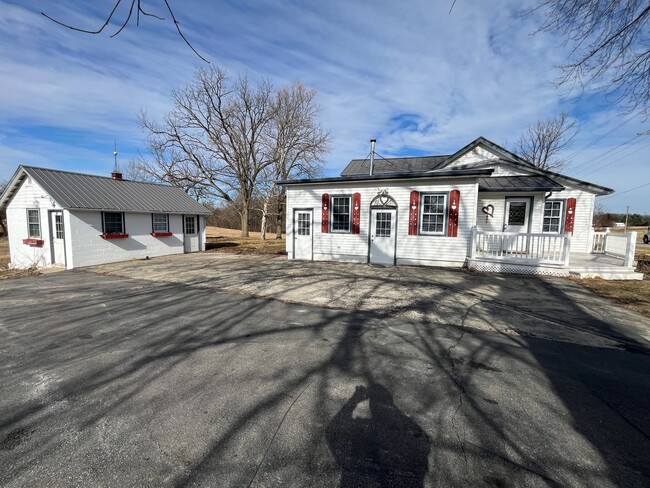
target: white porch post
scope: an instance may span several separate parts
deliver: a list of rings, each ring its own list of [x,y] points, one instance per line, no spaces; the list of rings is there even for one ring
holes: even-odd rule
[[[470,259],[474,259],[476,254],[476,250],[477,244],[476,242],[477,238],[477,227],[478,226],[474,225],[471,230],[470,248],[470,252],[469,255]]]
[[[564,257],[564,268],[568,268],[570,260],[570,244],[571,238],[570,234],[566,233],[565,236],[563,252],[564,254],[563,259]]]
[[[637,235],[636,230],[627,234],[627,238],[625,255],[624,262],[624,267],[630,267],[630,268],[634,266],[634,259],[636,243],[636,239]]]

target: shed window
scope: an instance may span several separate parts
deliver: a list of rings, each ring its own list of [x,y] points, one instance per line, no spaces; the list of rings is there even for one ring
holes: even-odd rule
[[[558,200],[556,201],[547,201],[545,202],[542,231],[552,233],[560,233],[562,226],[562,213],[563,201]]]
[[[332,196],[331,203],[331,212],[332,216],[331,221],[331,232],[349,233],[351,228],[350,226],[351,220],[351,196]]]
[[[168,214],[153,214],[152,220],[153,222],[153,232],[169,232],[169,225]]]
[[[420,233],[427,235],[445,235],[445,230],[446,202],[447,194],[421,194],[420,217]]]
[[[30,209],[27,210],[28,224],[28,228],[29,238],[40,238],[41,236],[40,217],[39,210],[34,210]]]
[[[103,234],[124,234],[124,214],[120,212],[103,212]]]

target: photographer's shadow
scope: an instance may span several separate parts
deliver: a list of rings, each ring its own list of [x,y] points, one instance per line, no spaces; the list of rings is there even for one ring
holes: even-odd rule
[[[380,384],[371,383],[369,387],[358,386],[352,396],[330,422],[326,430],[326,438],[331,451],[342,470],[340,487],[422,487],[424,478],[428,468],[428,456],[431,445],[430,439],[418,424],[400,410],[394,403],[391,393]],[[368,406],[363,405],[364,400],[368,400]]]

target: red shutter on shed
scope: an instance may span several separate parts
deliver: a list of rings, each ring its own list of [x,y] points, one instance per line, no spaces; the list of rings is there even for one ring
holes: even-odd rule
[[[449,199],[448,220],[448,237],[457,237],[458,231],[459,210],[460,200],[460,190],[451,190]]]
[[[354,193],[352,199],[352,223],[351,234],[359,234],[360,232],[361,208],[361,204],[360,200],[361,196],[360,193]]]
[[[419,204],[420,196],[419,192],[414,190],[410,193],[409,216],[409,228],[408,235],[418,235],[418,226],[419,208]]]
[[[321,233],[329,233],[329,221],[330,195],[325,192],[322,196],[322,218]]]
[[[564,228],[564,232],[573,234],[575,217],[576,199],[574,198],[568,198],[566,202],[565,223]]]

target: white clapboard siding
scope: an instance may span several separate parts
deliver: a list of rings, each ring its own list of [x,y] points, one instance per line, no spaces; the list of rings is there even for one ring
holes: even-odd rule
[[[446,180],[425,182],[406,181],[398,182],[375,182],[348,184],[342,183],[336,186],[287,187],[287,251],[290,258],[293,254],[292,226],[293,226],[293,209],[313,209],[313,252],[315,260],[335,260],[367,262],[368,256],[370,213],[370,201],[384,188],[397,203],[397,262],[403,264],[462,265],[466,259],[471,235],[471,228],[475,224],[477,199],[477,185],[474,179],[460,179],[455,181]],[[422,193],[433,192],[449,192],[455,189],[460,190],[460,201],[458,237],[452,238],[444,236],[408,236],[408,230],[410,193],[413,189]],[[334,195],[351,195],[357,192],[361,193],[361,211],[360,234],[321,233],[322,214],[321,207],[323,193]]]
[[[445,169],[451,169],[455,167],[475,163],[481,162],[489,160],[497,160],[500,156],[488,149],[480,146],[477,147],[468,152],[455,160],[447,166],[446,165]]]

